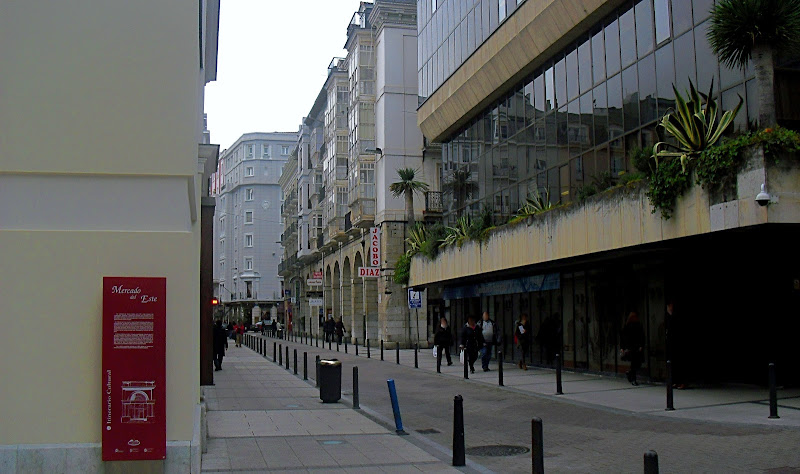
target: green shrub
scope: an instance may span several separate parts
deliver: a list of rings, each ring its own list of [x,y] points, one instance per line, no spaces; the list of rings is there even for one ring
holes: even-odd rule
[[[638,172],[644,175],[644,177],[649,177],[653,174],[655,167],[655,161],[652,155],[652,151],[644,148],[634,148],[629,153],[629,159]]]
[[[408,284],[410,277],[410,268],[412,256],[404,252],[398,259],[395,265],[393,280],[395,283],[404,285]]]
[[[576,192],[576,199],[579,201],[583,201],[589,197],[597,194],[597,190],[595,186],[590,184],[588,184],[578,188]]]

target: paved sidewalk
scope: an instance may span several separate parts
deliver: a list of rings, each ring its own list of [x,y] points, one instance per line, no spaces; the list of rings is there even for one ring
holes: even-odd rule
[[[563,395],[557,396],[560,400],[642,414],[715,422],[753,424],[788,427],[800,427],[800,388],[778,389],[779,419],[769,419],[769,394],[767,388],[750,385],[698,386],[685,390],[673,390],[675,411],[666,411],[666,387],[662,384],[652,384],[640,382],[640,386],[633,387],[625,378],[566,371],[562,371],[562,387]],[[525,393],[556,397],[556,377],[555,370],[529,367],[529,371],[523,371],[510,361],[504,364],[504,386],[508,389]],[[479,360],[475,362],[476,373],[469,375],[471,381],[498,387],[497,361],[493,358],[489,372],[482,372]],[[417,355],[419,370],[436,373],[436,362],[431,349],[420,349]],[[457,350],[452,350],[453,366],[447,366],[443,357],[441,375],[446,377],[463,378],[463,367],[459,362]],[[400,350],[400,365],[414,368],[414,350]],[[384,350],[384,363],[396,364],[396,349]],[[380,359],[380,348],[371,347],[372,359]],[[366,347],[359,347],[359,356],[366,356]],[[348,353],[354,356],[355,348],[349,344]],[[338,348],[343,353],[344,345]],[[277,341],[268,337],[267,341]]]
[[[203,472],[378,472],[459,472],[439,459],[344,404],[322,404],[318,392],[309,382],[302,381],[302,353],[300,359],[299,377],[244,346],[238,349],[231,344],[224,359],[223,370],[214,373],[215,386],[202,388],[208,408],[208,451],[202,457]],[[308,371],[313,372],[313,360]]]

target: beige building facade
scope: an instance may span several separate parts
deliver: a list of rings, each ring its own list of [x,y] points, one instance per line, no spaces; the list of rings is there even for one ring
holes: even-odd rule
[[[200,472],[200,378],[199,374],[201,205],[207,194],[207,180],[216,165],[218,147],[203,142],[203,86],[216,77],[219,0],[190,1],[144,2],[4,2],[0,8],[0,177],[0,294],[4,301],[0,343],[15,361],[0,368],[0,472],[97,472],[114,467],[120,470],[162,469],[166,472]],[[167,460],[114,466],[101,462],[102,289],[104,276],[153,276],[167,279],[167,335],[166,364]]]

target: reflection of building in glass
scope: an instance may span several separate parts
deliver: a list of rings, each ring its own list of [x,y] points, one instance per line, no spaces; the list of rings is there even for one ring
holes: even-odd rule
[[[154,397],[155,381],[127,381],[122,383],[122,410],[121,423],[139,423],[146,422],[155,416],[154,412],[155,404]]]

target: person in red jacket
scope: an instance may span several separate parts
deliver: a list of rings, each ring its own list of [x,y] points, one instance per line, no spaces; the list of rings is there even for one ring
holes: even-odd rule
[[[237,324],[234,328],[236,335],[236,347],[241,347],[242,345],[242,341],[245,330],[244,324]]]

